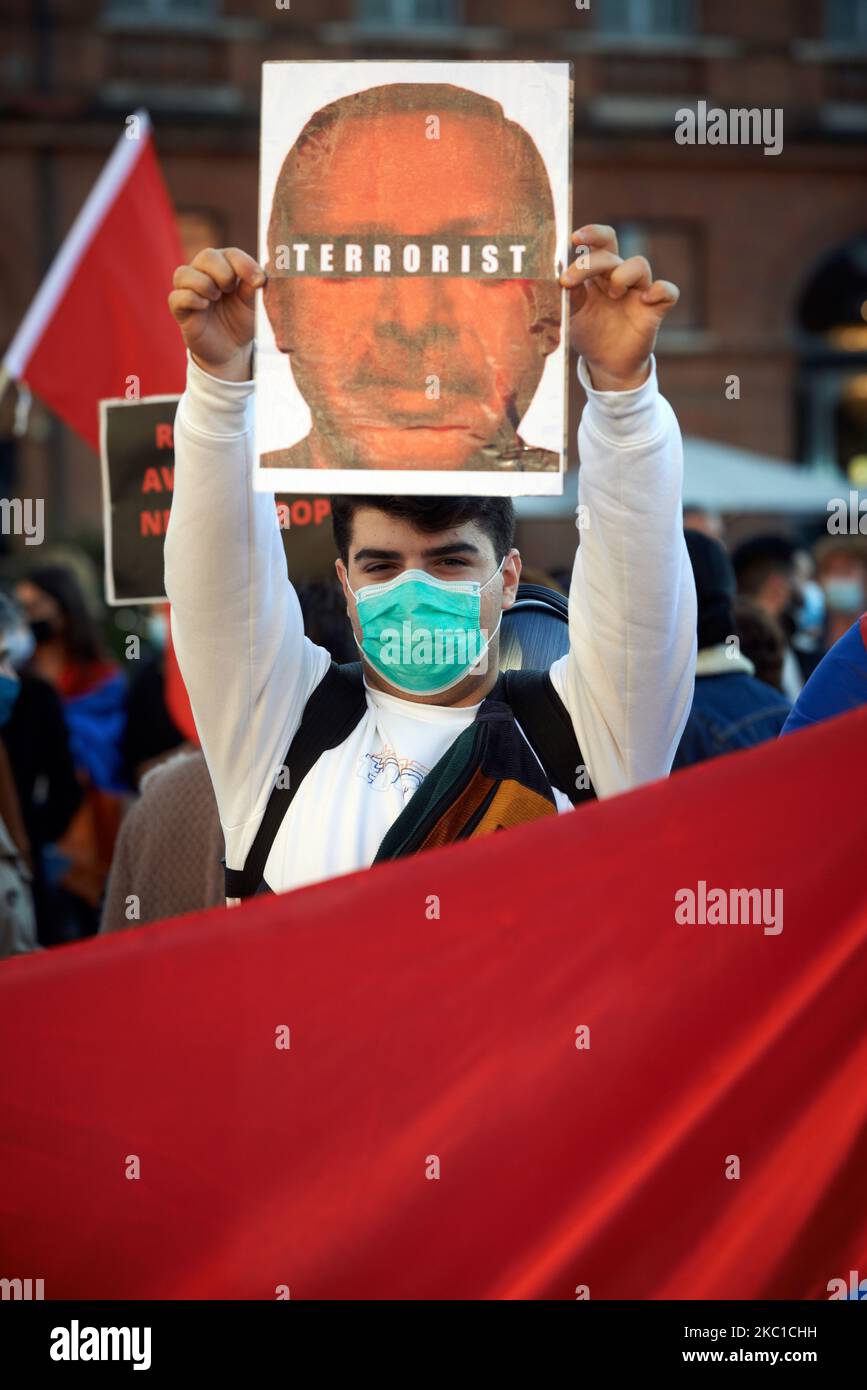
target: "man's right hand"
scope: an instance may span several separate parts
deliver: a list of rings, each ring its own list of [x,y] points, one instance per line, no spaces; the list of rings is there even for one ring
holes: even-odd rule
[[[199,252],[190,265],[179,266],[173,277],[174,288],[168,297],[169,308],[179,325],[186,346],[196,364],[209,374],[226,380],[243,381],[250,379],[254,322],[255,291],[265,284],[266,276],[261,266],[248,254],[238,248],[210,249]]]

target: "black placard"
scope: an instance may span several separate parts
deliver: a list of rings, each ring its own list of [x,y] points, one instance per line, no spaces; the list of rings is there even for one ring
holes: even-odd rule
[[[165,602],[163,546],[172,503],[174,476],[174,421],[179,395],[169,395],[130,400],[104,400],[100,402],[106,600],[112,606]],[[333,577],[334,546],[331,537],[329,498],[320,496],[278,494],[275,500],[278,521],[283,536],[289,574],[294,582]]]

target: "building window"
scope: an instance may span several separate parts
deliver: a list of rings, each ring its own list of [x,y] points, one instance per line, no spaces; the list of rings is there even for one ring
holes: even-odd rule
[[[357,9],[362,23],[377,25],[388,24],[406,29],[414,26],[454,25],[460,23],[459,0],[357,0]]]
[[[594,7],[597,31],[604,35],[666,38],[690,36],[695,30],[695,9],[694,0],[605,0],[598,7]]]
[[[152,23],[178,23],[186,20],[197,21],[213,17],[220,8],[220,0],[108,0],[105,11],[109,19],[133,19],[143,24]]]
[[[801,356],[800,394],[800,452],[806,461],[818,467],[836,466],[854,486],[863,487],[867,484],[867,236],[857,236],[828,254],[812,271],[798,304]]]
[[[867,0],[826,0],[825,9],[825,36],[829,41],[867,43]]]

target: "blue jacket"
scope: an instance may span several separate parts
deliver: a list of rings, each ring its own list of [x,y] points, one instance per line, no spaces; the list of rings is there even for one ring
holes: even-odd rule
[[[129,786],[124,767],[122,744],[127,718],[127,684],[123,675],[117,672],[83,694],[64,698],[63,705],[73,759],[77,767],[85,769],[93,783],[99,788],[112,791],[126,790]]]
[[[867,703],[867,614],[863,614],[826,654],[810,676],[797,699],[783,730],[783,734],[788,734]]]
[[[741,749],[750,748],[779,736],[791,708],[788,699],[778,690],[755,677],[753,664],[740,655],[730,658],[723,647],[703,649],[698,655],[693,706],[673,763],[674,770]]]

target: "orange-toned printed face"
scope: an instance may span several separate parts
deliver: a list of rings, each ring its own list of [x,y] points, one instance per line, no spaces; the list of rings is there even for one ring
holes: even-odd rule
[[[285,160],[272,213],[266,306],[278,348],[290,356],[294,377],[312,412],[318,460],[332,467],[440,469],[489,468],[520,453],[517,428],[538,386],[546,357],[559,343],[560,293],[556,278],[553,204],[543,165],[529,137],[509,123],[455,109],[442,111],[435,128],[424,109],[351,115],[330,124]]]

